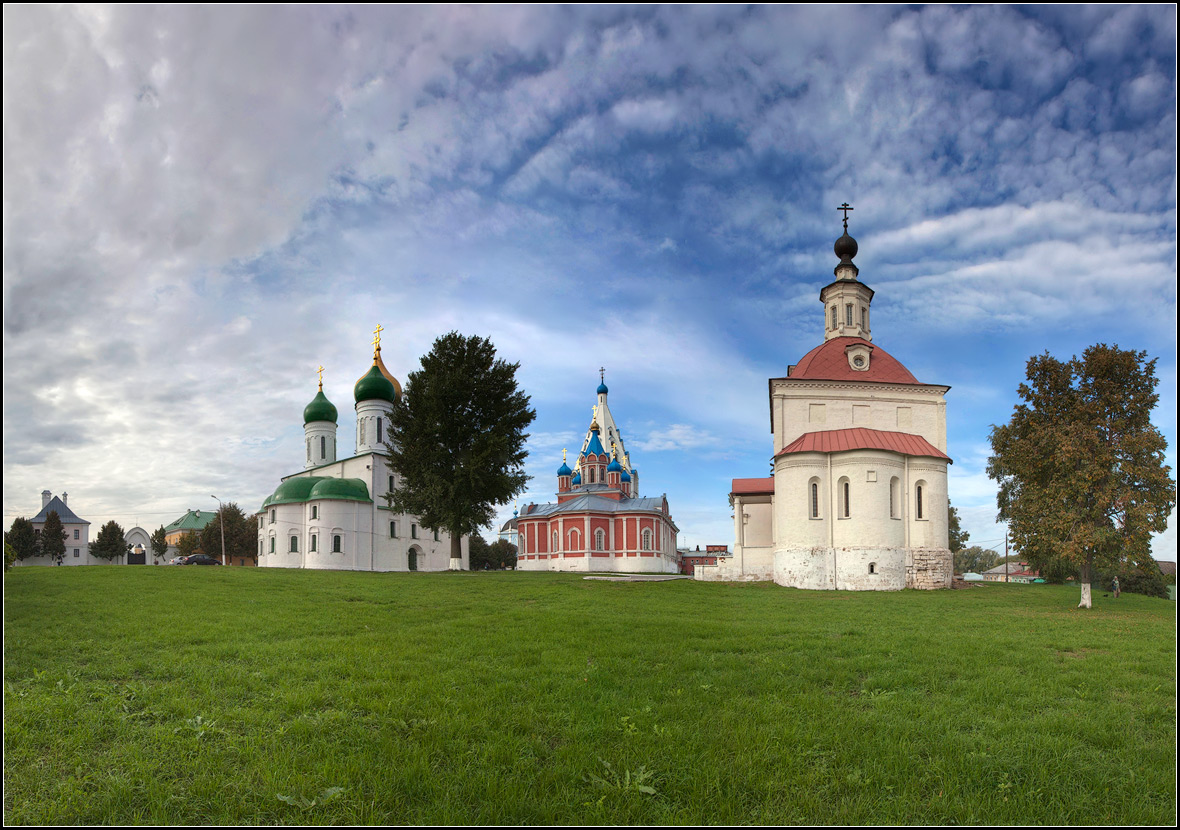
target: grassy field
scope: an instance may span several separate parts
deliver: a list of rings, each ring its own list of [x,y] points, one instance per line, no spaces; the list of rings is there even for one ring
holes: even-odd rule
[[[1176,605],[1125,593],[1117,602],[1097,590],[1092,611],[1078,611],[1076,587],[993,585],[959,591],[878,593],[808,592],[761,584],[591,582],[572,575],[512,573],[374,574],[219,568],[16,568],[5,576],[4,821],[8,824],[1172,824],[1176,816]]]

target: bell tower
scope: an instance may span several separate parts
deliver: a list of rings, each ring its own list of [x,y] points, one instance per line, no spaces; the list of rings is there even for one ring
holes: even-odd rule
[[[835,242],[834,251],[840,260],[834,269],[835,281],[821,290],[820,299],[824,306],[824,341],[839,337],[855,337],[871,342],[870,311],[873,290],[858,280],[859,269],[852,261],[858,251],[857,241],[848,234],[848,221],[847,212],[854,209],[845,203],[838,209],[844,212],[844,234]]]

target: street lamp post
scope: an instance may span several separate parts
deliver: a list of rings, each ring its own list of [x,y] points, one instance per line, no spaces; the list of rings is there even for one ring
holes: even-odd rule
[[[219,507],[220,526],[221,534],[222,560],[222,565],[227,565],[226,556],[224,534],[224,517],[223,506],[220,500],[214,495],[210,496],[219,502]]]

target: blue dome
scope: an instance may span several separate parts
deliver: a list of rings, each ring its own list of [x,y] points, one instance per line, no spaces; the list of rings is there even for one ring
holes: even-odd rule
[[[557,476],[567,476],[572,474],[571,470],[565,462],[563,463],[557,472]]]
[[[607,467],[606,470],[608,472],[622,472],[623,469],[617,458],[614,458]]]
[[[581,477],[580,473],[575,473],[571,481],[571,485],[581,485]]]
[[[608,394],[608,389],[605,383],[601,383],[597,389],[597,394]]]
[[[631,478],[629,474],[626,470],[622,470],[620,481],[625,482],[630,482]]]

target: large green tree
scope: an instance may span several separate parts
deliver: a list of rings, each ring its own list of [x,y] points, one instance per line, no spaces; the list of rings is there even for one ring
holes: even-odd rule
[[[66,552],[66,541],[67,535],[57,512],[54,510],[49,512],[41,531],[39,549],[41,554],[47,556],[57,565],[61,565]]]
[[[182,557],[204,552],[201,545],[201,534],[197,532],[183,533],[177,542],[178,557]],[[215,549],[220,553],[220,545]]]
[[[1059,558],[1078,566],[1081,586],[1080,607],[1091,607],[1091,580],[1097,565],[1108,569],[1121,562],[1144,563],[1150,559],[1150,535],[1165,530],[1167,516],[1175,504],[1175,484],[1164,461],[1166,441],[1149,417],[1157,401],[1155,359],[1147,360],[1147,354],[1098,343],[1066,362],[1046,354],[1028,359],[1027,382],[1018,386],[1019,402],[1008,424],[992,427],[988,475],[998,482],[999,519],[1007,521],[1012,541],[1026,559],[1043,567]]]
[[[948,498],[948,521],[949,549],[954,553],[960,551],[965,547],[969,537],[969,533],[961,529],[959,517],[957,511],[950,503]]]
[[[420,370],[409,374],[404,394],[392,409],[387,447],[390,465],[397,474],[394,490],[384,496],[394,510],[419,515],[422,525],[433,530],[445,528],[451,536],[451,569],[459,568],[462,535],[474,534],[492,522],[496,506],[508,502],[523,490],[528,478],[524,471],[526,430],[536,417],[527,397],[516,385],[517,364],[498,359],[492,342],[479,336],[465,337],[453,331],[436,339],[430,352],[422,358]]]
[[[153,557],[162,559],[166,557],[168,547],[165,527],[161,525],[158,529],[151,534],[150,541]]]
[[[214,517],[200,532],[200,546],[203,551],[216,558],[221,559],[222,543],[222,534],[221,519],[224,514],[224,530],[226,565],[244,559],[249,559],[257,563],[257,526],[253,517],[246,516],[240,506],[233,502],[227,502],[219,510]]]
[[[1000,564],[1001,558],[996,552],[977,546],[972,546],[955,551],[953,555],[954,561],[954,571],[961,574],[970,573],[980,574]]]
[[[104,524],[90,546],[90,552],[93,556],[110,561],[121,555],[126,554],[131,547],[126,543],[124,531],[116,521],[112,520]]]
[[[5,536],[5,541],[12,545],[17,559],[22,560],[39,555],[39,538],[30,520],[24,517],[17,517],[13,522],[8,532]]]

